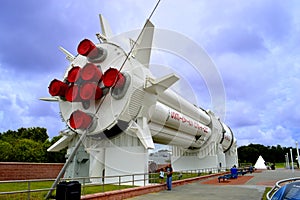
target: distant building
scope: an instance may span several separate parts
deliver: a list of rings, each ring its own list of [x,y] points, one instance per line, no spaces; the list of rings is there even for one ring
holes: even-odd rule
[[[150,160],[156,163],[157,164],[163,164],[170,163],[171,155],[169,151],[170,150],[160,150],[156,152],[154,152],[149,154],[149,160]]]

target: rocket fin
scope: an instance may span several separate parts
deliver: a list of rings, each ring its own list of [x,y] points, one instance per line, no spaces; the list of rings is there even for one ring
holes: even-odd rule
[[[51,101],[49,102],[53,101],[52,102],[56,101],[54,102],[59,101],[59,98],[54,96],[55,97],[43,97],[39,98],[40,100],[45,101]]]
[[[75,58],[72,54],[62,47],[59,47],[60,50],[66,55],[66,59],[70,62],[74,61]]]
[[[58,152],[68,146],[69,143],[73,138],[75,134],[71,134],[67,135],[62,135],[64,136],[60,138],[60,139],[47,149],[48,152]]]
[[[103,15],[100,14],[99,16],[100,18],[100,23],[102,32],[102,36],[103,35],[108,39],[112,37],[113,35],[112,31],[108,22],[103,16]]]
[[[132,51],[132,56],[139,61],[139,62],[147,67],[149,67],[150,58],[151,54],[151,50],[153,38],[154,30],[154,25],[148,20],[147,20],[141,32],[137,41],[136,42]]]
[[[146,80],[145,84],[144,89],[148,92],[156,94],[159,94],[163,92],[167,89],[177,81],[179,80],[179,78],[176,74],[172,73],[172,74],[167,75],[158,79],[153,79],[149,77]]]
[[[151,133],[149,127],[147,123],[147,119],[144,117],[140,117],[138,118],[137,119],[137,123],[133,121],[132,122],[130,129],[134,132],[135,132],[137,136],[140,140],[146,149],[154,149],[155,147],[153,142]]]

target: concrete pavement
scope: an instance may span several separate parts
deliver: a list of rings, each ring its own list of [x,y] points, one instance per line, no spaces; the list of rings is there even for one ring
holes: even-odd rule
[[[152,199],[159,200],[163,200],[167,199],[178,200],[186,199],[193,200],[222,200],[226,199],[243,200],[254,199],[256,200],[261,199],[262,196],[266,187],[271,187],[279,180],[294,177],[300,177],[300,171],[296,169],[293,173],[292,170],[280,169],[274,170],[266,170],[259,173],[246,174],[245,176],[255,176],[244,184],[240,185],[223,185],[214,184],[210,185],[206,184],[202,184],[203,181],[199,181],[189,184],[181,186],[175,187],[170,191],[163,191],[139,196],[129,199],[134,200],[148,200]]]

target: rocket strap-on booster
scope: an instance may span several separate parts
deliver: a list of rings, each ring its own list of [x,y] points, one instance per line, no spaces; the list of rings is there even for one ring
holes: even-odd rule
[[[155,143],[178,146],[188,149],[199,149],[212,138],[219,138],[217,142],[221,144],[224,152],[230,149],[235,140],[232,131],[212,113],[192,104],[169,88],[180,78],[174,73],[158,78],[154,77],[149,69],[149,65],[154,29],[153,25],[148,19],[138,39],[133,45],[131,50],[128,54],[117,44],[113,42],[110,29],[105,19],[100,15],[102,34],[97,34],[100,43],[95,44],[86,38],[79,43],[77,50],[78,55],[74,56],[61,47],[70,63],[62,80],[54,79],[49,86],[49,92],[52,98],[43,98],[43,100],[58,101],[62,118],[70,129],[79,134],[87,131],[87,135],[95,137],[112,138],[122,134],[135,134],[146,149],[153,149]],[[67,145],[68,137],[65,136],[50,148],[54,152]],[[213,121],[217,121],[222,128],[215,130]],[[218,137],[211,136],[218,133]]]

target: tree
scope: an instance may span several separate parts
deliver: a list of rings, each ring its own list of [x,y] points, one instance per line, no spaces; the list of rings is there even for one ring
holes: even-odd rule
[[[7,132],[1,133],[0,134],[0,140],[7,141],[7,142],[12,141],[20,137],[19,136],[19,135],[17,131],[8,130]]]
[[[50,140],[46,140],[43,144],[44,151],[46,152],[46,156],[47,162],[52,163],[64,163],[66,160],[65,156],[66,154],[67,149],[66,148],[62,150],[59,152],[47,152],[47,149],[62,137],[60,136],[55,136],[57,137],[53,137],[51,141]]]
[[[0,161],[5,162],[10,161],[10,160],[13,156],[13,146],[9,143],[5,141],[0,140]]]
[[[14,161],[23,162],[45,162],[45,153],[43,147],[40,143],[41,142],[37,142],[30,139],[20,139],[16,141],[13,152],[14,152]]]
[[[6,132],[0,134],[0,161],[5,162],[10,162],[14,161],[19,162],[65,162],[66,149],[59,152],[47,152],[47,149],[58,140],[59,140],[61,136],[54,137],[50,141],[47,134],[47,130],[45,128],[36,127],[32,128],[20,128],[16,131],[9,130]]]
[[[291,147],[281,147],[280,145],[274,146],[266,146],[259,144],[250,144],[247,146],[242,146],[238,148],[238,155],[240,163],[250,163],[255,164],[260,154],[263,157],[266,162],[277,163],[281,162],[285,162],[285,155],[290,152]],[[296,149],[292,147],[293,150],[294,160],[296,156]]]
[[[17,139],[31,139],[38,142],[43,142],[49,138],[49,137],[47,134],[47,129],[39,127],[34,127],[30,128],[20,128],[16,131],[8,130],[8,131],[1,134],[0,135],[0,140],[8,141],[9,142],[13,141]]]
[[[26,128],[28,129],[22,128],[18,129],[18,133],[19,133],[21,138],[31,139],[38,142],[43,142],[49,138],[47,134],[47,130],[44,128],[36,127],[34,128]]]
[[[255,163],[257,159],[260,154],[258,150],[254,147],[249,145],[250,146],[243,146],[238,148],[238,156],[240,161],[246,163],[250,163],[254,164]]]

